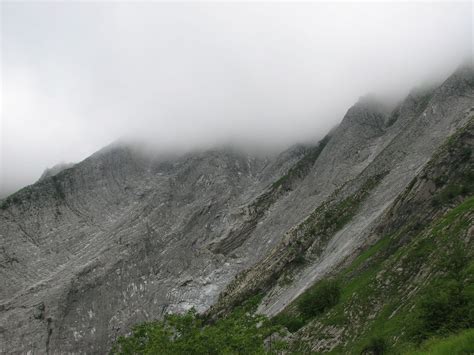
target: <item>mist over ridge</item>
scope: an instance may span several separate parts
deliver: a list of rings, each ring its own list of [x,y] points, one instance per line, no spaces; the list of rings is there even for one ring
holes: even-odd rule
[[[363,95],[370,93],[393,103],[404,98],[412,88],[423,83],[441,82],[472,53],[471,3],[364,4],[350,5],[340,3],[180,4],[157,3],[15,3],[2,3],[2,50],[3,92],[0,197],[37,180],[44,170],[62,161],[79,162],[117,139],[144,143],[160,151],[183,152],[231,144],[251,150],[277,152],[299,142],[315,142],[341,121],[346,111]]]

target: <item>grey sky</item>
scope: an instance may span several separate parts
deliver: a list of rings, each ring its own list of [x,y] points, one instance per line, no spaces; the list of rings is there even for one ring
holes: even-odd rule
[[[409,89],[426,81],[443,79],[471,54],[473,43],[472,2],[438,3],[307,3],[214,3],[110,2],[1,2],[2,81],[0,196],[35,181],[45,168],[62,161],[79,161],[120,137],[129,136],[150,140],[161,149],[187,149],[232,141],[282,148],[292,143],[321,136],[341,119],[348,107],[368,92],[394,97],[405,95]]]

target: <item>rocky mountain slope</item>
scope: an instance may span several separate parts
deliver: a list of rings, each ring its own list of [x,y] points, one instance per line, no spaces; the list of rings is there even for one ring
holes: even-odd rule
[[[317,282],[291,303],[275,319],[293,327],[293,333],[288,338],[291,351],[349,353],[373,352],[378,347],[383,347],[386,352],[412,352],[416,343],[432,336],[445,335],[474,326],[474,318],[470,312],[474,304],[472,296],[474,239],[474,155],[474,117],[444,144],[420,173],[415,177],[384,214],[373,231],[373,235],[360,254],[354,254],[332,270],[329,278],[340,285],[340,300],[330,310],[306,319],[301,313],[301,299],[308,298],[322,284]]]
[[[217,314],[224,308],[261,289],[266,291],[271,288],[259,310],[271,316],[279,312],[303,291],[328,272],[336,265],[362,247],[371,237],[373,229],[384,212],[429,160],[436,149],[452,133],[467,122],[474,111],[473,78],[472,68],[462,68],[429,95],[430,99],[410,95],[389,117],[379,116],[381,121],[391,122],[394,115],[398,119],[386,126],[384,135],[379,136],[379,125],[368,124],[375,129],[371,133],[360,128],[367,126],[363,118],[369,116],[366,102],[360,103],[350,110],[313,166],[312,171],[300,184],[299,189],[289,196],[298,203],[285,202],[285,216],[290,213],[290,208],[303,209],[307,200],[312,203],[299,224],[289,227],[281,243],[275,246],[261,262],[250,268],[231,283],[215,307]],[[284,287],[278,286],[290,276],[296,260],[303,258],[309,262],[299,263],[297,280]],[[338,189],[331,188],[335,179],[343,180],[337,183]],[[325,178],[330,173],[336,179]],[[324,188],[318,189],[322,184]]]
[[[450,137],[383,215],[373,232],[372,241],[367,244],[361,253],[356,252],[332,269],[331,273],[311,286],[271,319],[255,312],[269,288],[269,283],[263,282],[256,294],[249,294],[220,317],[211,311],[204,318],[191,311],[181,315],[167,315],[164,320],[144,323],[135,326],[130,335],[120,337],[114,345],[112,353],[207,354],[234,353],[265,354],[311,353],[358,354],[470,354],[474,349],[474,288],[473,240],[474,196],[474,158],[472,153],[474,141],[474,115],[467,124]],[[372,179],[356,192],[336,205],[338,214],[334,216],[327,207],[319,208],[314,217],[317,221],[311,235],[303,234],[298,237],[299,243],[290,244],[290,256],[296,245],[307,243],[308,238],[323,239],[331,230],[338,229],[350,219],[351,213],[384,175]],[[307,262],[300,250],[292,263],[288,264],[279,286],[283,288],[299,278],[298,267]],[[275,255],[277,265],[282,259]]]
[[[394,204],[447,138],[467,123],[474,112],[474,71],[468,65],[458,70],[440,86],[429,91],[410,95],[392,111],[372,98],[364,98],[348,111],[340,125],[314,147],[295,147],[275,158],[254,157],[230,148],[193,153],[178,157],[149,155],[135,147],[119,144],[105,148],[84,161],[21,190],[3,201],[0,210],[0,352],[25,352],[30,350],[42,353],[72,352],[105,353],[116,337],[127,332],[133,324],[194,307],[201,312],[209,309],[213,318],[225,314],[253,294],[263,291],[266,295],[259,307],[260,312],[272,316],[284,310],[313,284],[351,260],[380,237],[377,231],[389,210],[394,211]],[[325,345],[312,338],[313,348],[322,349]],[[345,340],[337,340],[332,347],[338,346]]]

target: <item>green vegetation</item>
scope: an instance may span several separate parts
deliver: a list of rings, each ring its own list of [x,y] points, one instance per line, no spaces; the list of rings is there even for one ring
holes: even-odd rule
[[[299,315],[293,315],[286,313],[280,313],[272,319],[272,323],[276,325],[280,325],[285,327],[286,328],[291,332],[295,332],[304,326],[304,325],[308,322]]]
[[[341,291],[340,286],[333,280],[324,280],[318,283],[301,297],[298,304],[298,309],[303,318],[307,319],[312,318],[321,314],[328,309],[329,309],[338,303],[340,299]]]
[[[438,207],[442,205],[451,204],[460,200],[460,197],[471,196],[474,192],[474,171],[472,168],[472,146],[468,145],[461,139],[456,139],[460,136],[469,135],[469,125],[461,129],[458,135],[451,136],[438,154],[445,154],[449,163],[447,167],[455,174],[443,174],[434,178],[433,180],[438,190],[434,195],[432,201],[432,206]],[[438,170],[444,171],[445,166],[438,166]]]
[[[242,306],[237,308],[228,316],[218,320],[212,324],[208,323],[193,310],[183,315],[167,315],[164,320],[139,324],[132,329],[131,335],[119,338],[112,349],[110,354],[167,354],[171,355],[188,354],[266,354],[273,350],[265,348],[264,341],[267,337],[278,330],[276,326],[270,323],[266,317],[253,313],[262,297],[254,297]],[[277,341],[272,349],[277,349],[279,345]]]
[[[364,354],[382,355],[383,354],[387,351],[387,344],[385,338],[375,336],[370,339],[368,343],[363,349],[361,353]]]
[[[470,226],[471,215],[474,208],[474,197],[471,197],[429,225],[425,226],[418,231],[418,235],[407,244],[399,244],[400,233],[383,238],[360,255],[343,271],[333,280],[340,288],[340,298],[338,302],[305,323],[305,327],[298,332],[295,344],[290,344],[290,349],[298,349],[299,345],[298,339],[325,339],[328,335],[323,334],[318,324],[342,331],[347,342],[334,348],[331,353],[338,354],[344,352],[353,353],[388,354],[411,353],[419,350],[428,339],[439,339],[474,327],[474,261],[472,261],[472,246],[466,246],[464,238]],[[314,291],[310,289],[273,320],[285,326],[298,318],[304,319],[300,313],[300,302]],[[426,270],[424,276],[416,275],[420,270]],[[413,294],[409,297],[405,297],[409,293]]]
[[[446,338],[433,338],[426,342],[422,344],[418,350],[413,350],[406,352],[414,355],[441,355],[464,354],[468,355],[474,353],[474,329],[468,329],[458,334],[452,335]]]
[[[438,193],[433,197],[432,202],[432,206],[440,206],[450,202],[459,196],[464,196],[469,195],[472,191],[472,181],[464,183],[450,184],[446,186]]]
[[[291,311],[283,312],[272,318],[272,323],[287,328],[291,333],[295,332],[304,326],[312,319],[322,314],[332,308],[339,302],[341,295],[341,289],[339,284],[334,280],[322,280],[311,287],[299,297],[295,303],[295,305]]]
[[[435,335],[447,335],[463,329],[474,327],[474,262],[470,261],[469,255],[459,242],[451,247],[450,253],[440,260],[439,264],[440,268],[443,272],[443,276],[433,280],[421,295],[419,300],[415,306],[416,319],[412,326],[411,331],[415,340],[422,340]]]
[[[418,313],[417,317],[417,321],[414,325],[415,329],[415,335],[423,339],[433,335],[438,335],[449,334],[463,328],[474,327],[474,286],[469,287],[461,280],[457,280],[453,278],[448,278],[434,281],[422,298],[417,306]]]

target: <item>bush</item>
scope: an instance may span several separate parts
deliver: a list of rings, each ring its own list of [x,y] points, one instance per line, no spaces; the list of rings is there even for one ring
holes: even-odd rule
[[[320,282],[313,288],[304,293],[298,304],[298,310],[304,318],[311,318],[323,313],[323,312],[337,304],[339,302],[341,291],[340,287],[336,281],[330,280],[325,280]]]
[[[472,154],[472,152],[471,148],[467,147],[463,147],[461,150],[459,158],[460,158],[461,163],[468,162]]]
[[[387,344],[384,338],[380,337],[373,337],[363,349],[361,353],[362,354],[367,354],[380,355],[384,354],[387,350]]]
[[[461,283],[455,280],[448,280],[442,283],[438,283],[438,287],[431,289],[420,302],[419,307],[419,314],[418,335],[422,338],[435,334],[447,334],[462,328],[467,328],[473,325],[473,321],[470,315],[470,310],[474,303],[464,291]]]
[[[278,315],[272,319],[272,323],[276,325],[280,325],[286,327],[291,333],[295,332],[305,325],[305,321],[300,317],[287,314],[280,314]]]
[[[474,327],[474,286],[472,282],[474,278],[474,268],[467,264],[467,260],[463,258],[463,252],[458,252],[454,249],[450,265],[451,270],[446,278],[440,279],[429,288],[419,302],[416,309],[416,320],[412,326],[414,339],[419,341],[434,335],[446,335],[459,330]]]
[[[294,258],[292,262],[296,265],[298,266],[305,265],[307,261],[304,255],[305,254],[300,253]]]

